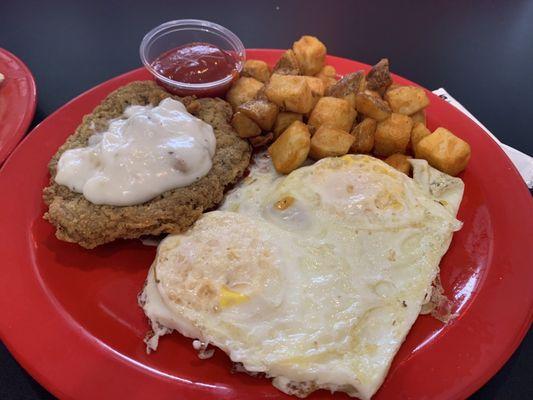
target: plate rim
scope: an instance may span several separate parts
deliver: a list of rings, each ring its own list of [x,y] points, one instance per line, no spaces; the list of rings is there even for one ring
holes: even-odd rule
[[[5,162],[10,155],[16,148],[26,133],[35,115],[37,103],[37,88],[34,76],[28,66],[18,57],[4,48],[0,48],[0,53],[13,61],[19,65],[24,73],[24,78],[29,86],[29,94],[24,111],[23,116],[13,134],[9,135],[5,145],[0,150],[0,166]]]

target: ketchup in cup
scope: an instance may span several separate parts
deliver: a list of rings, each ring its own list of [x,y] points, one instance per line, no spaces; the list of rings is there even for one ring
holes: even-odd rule
[[[141,59],[146,68],[151,72],[158,84],[170,92],[181,96],[192,95],[199,97],[210,97],[223,96],[238,76],[243,67],[245,58],[245,51],[241,41],[232,32],[221,26],[207,21],[197,20],[179,20],[165,23],[155,28],[146,35],[141,43],[140,50]]]
[[[202,84],[214,82],[222,80],[228,77],[232,78],[224,87],[205,91],[196,95],[210,96],[214,93],[222,94],[239,74],[236,67],[237,61],[233,55],[229,52],[221,49],[209,43],[196,42],[184,45],[165,52],[155,59],[152,63],[152,67],[160,74],[174,81],[190,84]],[[158,81],[169,90],[174,91],[173,88],[169,88],[164,82]]]

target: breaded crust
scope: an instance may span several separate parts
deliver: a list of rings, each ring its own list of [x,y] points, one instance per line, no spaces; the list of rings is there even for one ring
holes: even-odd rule
[[[207,98],[195,100],[191,98],[181,99],[171,95],[151,81],[141,81],[131,83],[113,92],[90,114],[85,116],[81,124],[60,148],[48,164],[51,177],[49,186],[44,189],[43,198],[49,209],[43,217],[57,227],[56,234],[57,238],[64,241],[76,243],[89,249],[119,238],[138,238],[144,235],[158,235],[164,233],[175,233],[184,231],[198,219],[204,210],[211,208],[221,202],[225,188],[239,179],[249,164],[251,151],[246,141],[239,138],[229,124],[232,114],[231,106],[223,100]],[[65,186],[55,183],[56,167],[61,154],[68,149],[86,146],[89,137],[96,132],[106,129],[109,121],[122,115],[128,105],[157,105],[163,98],[172,97],[183,102],[199,118],[213,126],[217,142],[212,168],[207,175],[189,186],[170,190],[147,202],[138,205],[126,206],[97,205],[90,202],[80,193],[75,193]]]

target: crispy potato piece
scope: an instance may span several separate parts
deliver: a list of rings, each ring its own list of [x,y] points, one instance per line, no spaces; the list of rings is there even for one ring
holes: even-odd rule
[[[323,81],[319,78],[311,76],[304,76],[304,78],[308,84],[312,91],[313,95],[320,97],[324,96],[325,91],[325,87]]]
[[[251,77],[263,83],[267,82],[270,77],[270,71],[267,63],[261,60],[247,60],[244,65],[241,75],[247,77]]]
[[[376,91],[382,95],[388,87],[393,83],[392,78],[390,74],[389,67],[389,63],[388,59],[382,59],[375,65],[374,65],[367,75],[367,89],[371,90]]]
[[[307,125],[300,121],[294,121],[276,140],[267,150],[270,155],[275,168],[279,172],[285,174],[289,173],[303,164],[307,158],[310,149],[311,137]]]
[[[288,49],[282,56],[275,65],[272,74],[289,75],[301,75],[302,73],[299,63],[293,50]]]
[[[347,101],[353,109],[356,109],[356,102],[355,97],[356,99],[356,95],[355,93],[351,93],[341,98]]]
[[[273,129],[274,137],[277,138],[295,121],[303,122],[303,115],[301,114],[290,112],[280,112],[277,117]]]
[[[430,165],[450,175],[455,176],[465,169],[471,155],[471,149],[469,144],[456,136],[451,132],[444,128],[440,127],[431,134],[420,140],[415,148],[415,154],[416,158],[426,159]]]
[[[305,77],[301,76],[297,76],[273,74],[266,86],[265,93],[269,100],[288,111],[290,111],[304,114],[312,110],[313,104],[313,95]]]
[[[251,119],[257,124],[258,124],[263,131],[267,131],[271,130],[273,126],[277,116],[279,110],[277,105],[267,100],[251,100],[247,102],[238,106],[237,110],[243,113]]]
[[[415,122],[412,129],[411,134],[411,147],[416,153],[416,147],[420,141],[421,140],[425,137],[431,134],[431,132],[427,129],[425,125],[419,122]]]
[[[393,112],[407,115],[411,115],[421,110],[429,105],[429,99],[422,88],[411,86],[401,86],[386,92],[385,99],[389,104]]]
[[[421,123],[425,126],[426,126],[426,114],[424,109],[423,109],[409,116],[413,119],[414,124],[418,122]]]
[[[324,87],[326,90],[331,86],[337,83],[336,75],[336,71],[334,67],[329,65],[326,65],[314,76],[322,80],[324,84]]]
[[[342,130],[325,126],[321,126],[311,138],[311,145],[309,154],[311,158],[318,160],[326,157],[339,156],[347,154],[354,140],[354,136]]]
[[[239,137],[244,138],[248,138],[260,135],[261,133],[261,129],[258,124],[257,124],[251,119],[242,112],[237,112],[232,116],[231,124],[237,133]]]
[[[256,79],[248,77],[240,77],[233,85],[229,90],[226,95],[227,100],[232,106],[235,109],[240,105],[255,98],[258,92],[263,88],[264,84]]]
[[[329,96],[341,98],[351,94],[356,94],[363,90],[365,82],[365,77],[363,71],[359,71],[352,73],[348,74],[343,77],[334,85],[328,88],[325,95]]]
[[[355,105],[358,112],[365,115],[378,121],[382,121],[388,118],[391,114],[391,110],[388,104],[377,95],[377,97],[375,93],[365,90],[366,91],[357,94],[355,98]]]
[[[400,114],[392,113],[390,117],[387,119],[378,123],[375,133],[374,153],[379,156],[389,156],[395,153],[405,153],[410,140],[410,136],[413,123],[410,117]]]
[[[320,78],[325,77],[335,78],[337,74],[336,75],[336,70],[333,66],[329,65],[324,65],[321,69],[315,76]]]
[[[351,130],[354,121],[356,117],[357,113],[346,100],[333,97],[321,97],[311,113],[308,123],[316,128],[323,126],[331,127],[347,131]]]
[[[322,80],[318,78],[310,76],[304,76],[311,90],[313,98],[313,103],[312,108],[315,108],[314,107],[321,97],[324,96],[325,89],[324,84]]]
[[[252,147],[257,148],[266,146],[272,143],[274,137],[272,132],[268,132],[263,135],[256,136],[248,139]]]
[[[377,122],[373,119],[367,117],[361,122],[355,126],[351,133],[355,139],[350,149],[350,152],[355,153],[370,153],[374,145],[374,139],[375,131],[377,126]]]
[[[391,166],[401,172],[409,176],[411,171],[411,165],[408,160],[412,157],[410,157],[400,153],[395,153],[385,159],[384,161]]]
[[[305,35],[295,42],[294,43],[292,48],[297,59],[302,72],[305,75],[312,76],[318,73],[324,65],[327,50],[325,45],[315,37]]]

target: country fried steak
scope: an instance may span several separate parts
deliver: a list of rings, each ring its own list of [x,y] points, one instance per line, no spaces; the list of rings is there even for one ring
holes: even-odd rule
[[[185,98],[181,99],[168,93],[151,81],[141,81],[131,83],[113,92],[90,114],[84,117],[82,123],[60,148],[48,164],[51,177],[49,185],[43,192],[44,201],[49,207],[44,217],[56,227],[56,237],[64,241],[76,243],[88,249],[121,238],[138,238],[144,235],[158,235],[164,233],[176,233],[184,231],[198,219],[204,210],[211,208],[221,202],[225,189],[239,179],[249,164],[251,151],[246,141],[239,138],[229,124],[232,114],[231,106],[223,100],[208,98],[201,99]],[[128,105],[156,105],[166,97],[172,97],[184,103],[190,112],[212,126],[216,137],[216,147],[212,168],[207,175],[191,185],[167,191],[147,202],[138,205],[126,206],[96,205],[90,202],[81,194],[71,191],[68,187],[55,183],[56,166],[61,154],[67,150],[86,146],[90,136],[106,129],[110,120],[121,116]]]

